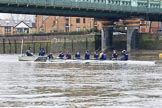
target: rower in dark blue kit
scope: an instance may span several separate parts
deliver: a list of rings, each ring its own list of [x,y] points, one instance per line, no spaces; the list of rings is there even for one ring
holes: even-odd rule
[[[97,60],[99,59],[99,55],[95,50],[94,55],[94,59]]]
[[[107,58],[107,54],[104,52],[107,52],[103,50],[100,54],[99,57],[100,60],[106,60]]]
[[[128,59],[128,54],[126,50],[124,50],[122,51],[123,57],[120,59],[123,60],[127,61]]]
[[[78,59],[82,58],[81,57],[79,51],[77,51],[76,55],[75,53],[75,58]]]
[[[58,57],[60,58],[58,59],[64,59],[64,53],[61,51]]]
[[[117,60],[118,59],[118,55],[116,51],[117,50],[113,50],[113,53],[111,57],[110,56],[110,60]]]
[[[66,58],[67,59],[71,59],[71,54],[68,52],[67,51]]]
[[[53,60],[54,58],[52,53],[49,53],[51,54],[47,54],[49,55],[47,56],[49,60]]]
[[[85,52],[85,60],[89,60],[90,58],[90,54],[88,50]]]

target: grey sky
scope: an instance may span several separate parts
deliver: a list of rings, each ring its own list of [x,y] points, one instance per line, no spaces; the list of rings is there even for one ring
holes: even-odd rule
[[[16,20],[17,19],[22,20],[20,19],[25,20],[26,19],[27,20],[31,19],[33,22],[35,17],[33,16],[35,15],[30,15],[18,14],[4,13],[0,13],[0,19],[12,19]]]

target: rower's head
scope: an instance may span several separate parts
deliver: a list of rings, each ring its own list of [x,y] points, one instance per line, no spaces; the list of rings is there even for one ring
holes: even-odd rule
[[[116,50],[113,50],[114,55],[116,52]]]
[[[122,50],[122,53],[126,53],[126,50]]]
[[[31,50],[31,47],[28,47],[28,50]]]
[[[106,49],[104,49],[103,48],[102,53],[106,53]]]

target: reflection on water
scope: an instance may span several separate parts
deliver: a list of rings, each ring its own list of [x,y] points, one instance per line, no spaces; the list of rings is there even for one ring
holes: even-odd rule
[[[15,59],[6,59],[0,63],[1,67],[0,72],[0,107],[15,107],[20,108],[24,107],[33,108],[162,108],[162,65],[153,65],[147,64],[142,65],[138,63],[136,64],[116,63],[100,64],[80,63],[43,63],[23,62],[19,62]],[[0,56],[0,61],[4,58]]]

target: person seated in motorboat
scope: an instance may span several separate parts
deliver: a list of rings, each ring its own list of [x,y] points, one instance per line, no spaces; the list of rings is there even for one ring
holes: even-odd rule
[[[89,60],[90,58],[90,54],[88,50],[85,52],[85,60]]]
[[[68,52],[67,51],[66,58],[67,59],[71,59],[71,54]]]
[[[107,58],[107,54],[105,52],[107,51],[104,50],[100,53],[99,58],[101,60],[106,60]]]
[[[41,48],[39,52],[39,56],[44,56],[45,55],[45,51],[44,48]]]
[[[33,54],[31,52],[31,47],[28,47],[26,51],[26,55],[29,56],[33,56]]]
[[[94,55],[94,59],[97,60],[99,59],[99,56],[97,52],[95,50]]]
[[[81,57],[79,51],[77,51],[77,53],[75,55],[75,59],[81,59]]]
[[[64,53],[61,51],[58,57],[60,58],[58,59],[64,59]]]
[[[110,56],[110,60],[117,60],[118,59],[118,55],[116,51],[117,50],[113,50],[113,53],[111,57]]]
[[[123,60],[127,61],[128,59],[128,54],[126,50],[123,50],[122,53],[123,57],[119,60]]]
[[[52,53],[49,53],[47,57],[48,57],[49,60],[53,60],[54,58]]]

